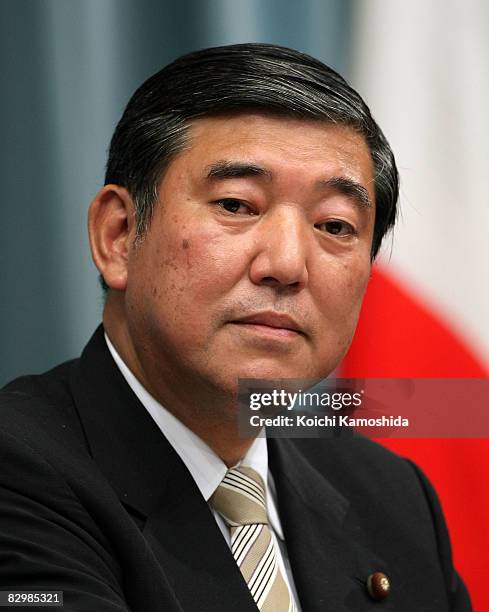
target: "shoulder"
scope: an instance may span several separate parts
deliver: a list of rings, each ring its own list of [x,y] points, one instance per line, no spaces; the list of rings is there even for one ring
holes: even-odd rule
[[[353,434],[348,436],[335,438],[299,439],[291,441],[296,450],[317,470],[326,475],[339,490],[352,493],[358,489],[361,493],[365,487],[370,491],[379,489],[385,491],[391,491],[396,488],[404,487],[410,484],[418,488],[418,473],[411,463],[404,458],[397,455],[381,445],[358,434]]]
[[[342,437],[334,439],[296,440],[292,441],[295,448],[305,460],[345,498],[349,501],[352,510],[366,527],[377,525],[391,526],[407,533],[417,534],[433,541],[433,515],[442,516],[437,497],[429,482],[420,469],[410,461],[394,453],[377,443],[357,434],[350,437]]]
[[[21,498],[30,499],[29,503],[52,505],[54,500],[69,508],[73,508],[73,501],[77,496],[77,489],[93,470],[90,453],[70,390],[69,378],[74,361],[65,363],[44,374],[19,378],[6,385],[0,392],[0,453],[2,466],[0,484],[4,495],[15,493],[16,498],[21,504]]]
[[[0,390],[0,432],[5,436],[42,454],[47,451],[50,456],[54,450],[63,455],[63,451],[88,453],[83,432],[70,389],[70,373],[77,360],[73,360],[62,364],[44,374],[27,376],[15,379]]]

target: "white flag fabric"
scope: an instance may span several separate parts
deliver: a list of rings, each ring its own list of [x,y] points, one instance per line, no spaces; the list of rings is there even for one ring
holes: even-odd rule
[[[388,0],[357,1],[354,18],[352,81],[366,99],[395,152],[401,175],[401,213],[392,248],[384,249],[384,257],[391,257],[386,269],[413,291],[459,334],[485,365],[489,366],[489,3],[485,0]]]

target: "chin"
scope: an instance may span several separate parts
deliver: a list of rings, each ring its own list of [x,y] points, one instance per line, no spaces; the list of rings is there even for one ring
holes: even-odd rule
[[[327,374],[317,368],[306,368],[303,366],[289,366],[281,364],[280,365],[267,363],[254,365],[240,370],[236,375],[235,380],[242,379],[261,379],[265,380],[286,379],[311,379],[324,378]]]

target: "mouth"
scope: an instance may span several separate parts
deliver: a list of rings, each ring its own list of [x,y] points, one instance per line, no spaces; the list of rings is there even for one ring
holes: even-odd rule
[[[285,313],[269,312],[262,312],[243,317],[229,323],[240,326],[245,329],[273,337],[293,338],[299,335],[305,335],[303,330],[299,324],[291,317]]]

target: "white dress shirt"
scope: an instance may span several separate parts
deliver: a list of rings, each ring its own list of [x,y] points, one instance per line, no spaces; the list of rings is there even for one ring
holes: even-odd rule
[[[115,362],[129,386],[152,417],[168,441],[183,461],[196,483],[198,488],[207,502],[222,481],[228,468],[207,444],[148,393],[124,362],[105,333],[105,339],[110,352]],[[259,436],[254,441],[246,454],[238,464],[256,469],[265,484],[266,489],[267,511],[269,523],[276,546],[278,561],[282,572],[291,589],[298,612],[300,612],[297,595],[285,544],[283,532],[276,504],[276,490],[272,475],[268,468],[268,455],[266,437]],[[230,531],[222,517],[213,509],[212,510],[216,521],[229,547],[230,545]]]

